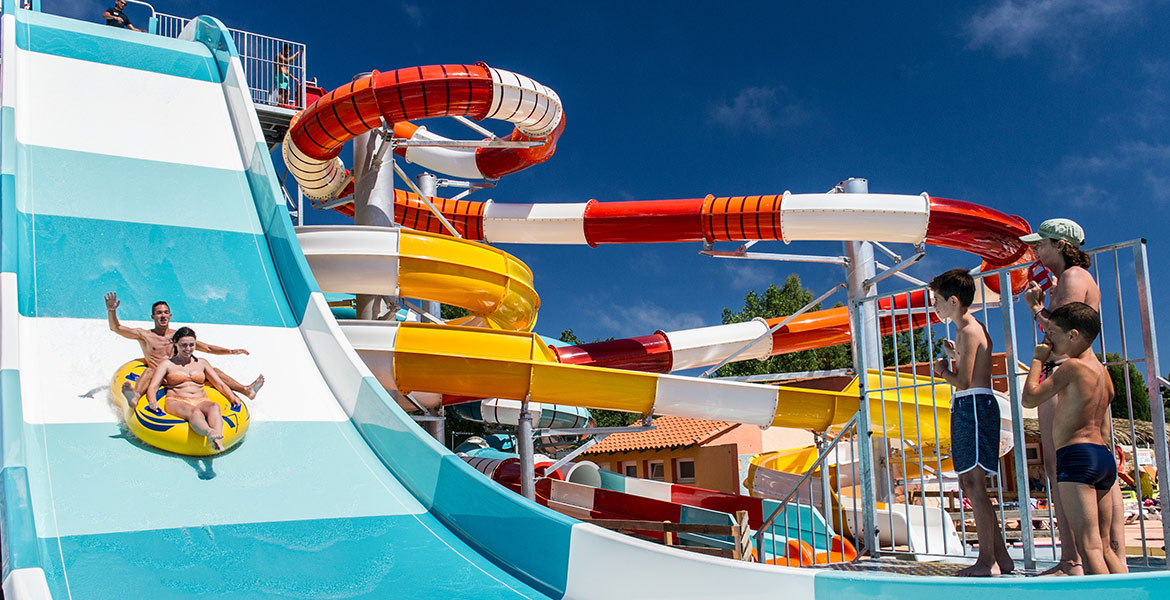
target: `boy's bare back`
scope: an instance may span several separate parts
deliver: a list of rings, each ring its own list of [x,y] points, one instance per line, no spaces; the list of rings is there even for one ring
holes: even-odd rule
[[[958,390],[973,388],[992,388],[992,342],[983,324],[970,313],[966,313],[956,321],[956,340],[955,344],[960,364],[965,366],[967,354],[973,357],[970,370],[969,380],[964,382],[953,382]],[[955,370],[960,371],[961,367]]]

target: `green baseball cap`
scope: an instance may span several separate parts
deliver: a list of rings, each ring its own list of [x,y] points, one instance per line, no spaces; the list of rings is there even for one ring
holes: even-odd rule
[[[1063,240],[1072,244],[1078,248],[1083,243],[1085,238],[1083,228],[1073,220],[1064,218],[1055,218],[1044,221],[1036,232],[1018,238],[1028,244],[1036,244],[1043,238],[1055,240]]]

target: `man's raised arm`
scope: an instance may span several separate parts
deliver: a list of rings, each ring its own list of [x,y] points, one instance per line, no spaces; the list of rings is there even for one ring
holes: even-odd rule
[[[219,355],[237,355],[241,354],[246,355],[250,354],[247,350],[242,348],[230,349],[205,343],[201,341],[196,341],[196,350],[210,354]]]
[[[111,331],[119,335],[128,339],[138,340],[139,337],[136,329],[121,324],[117,316],[116,311],[120,304],[115,292],[108,292],[105,297],[105,301],[107,312],[108,323]]]

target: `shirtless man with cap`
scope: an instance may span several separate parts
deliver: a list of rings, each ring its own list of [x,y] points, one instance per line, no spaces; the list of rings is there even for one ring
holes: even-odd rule
[[[1035,233],[1019,237],[1022,241],[1031,245],[1043,265],[1051,271],[1056,281],[1045,309],[1046,292],[1033,281],[1025,292],[1024,300],[1038,325],[1044,332],[1049,330],[1049,317],[1054,310],[1072,302],[1081,302],[1100,312],[1100,289],[1087,269],[1091,266],[1091,258],[1080,249],[1086,237],[1080,225],[1069,219],[1055,218],[1044,221]],[[1053,495],[1061,549],[1060,563],[1044,574],[1063,575],[1083,575],[1083,567],[1080,563],[1075,542],[1064,515],[1059,493]],[[1053,438],[1053,422],[1059,397],[1055,396],[1050,400],[1038,406],[1044,467],[1053,486],[1057,480],[1056,465],[1056,451]],[[1107,544],[1115,553],[1119,552],[1124,533],[1123,514],[1120,487],[1115,484],[1110,492],[1114,505],[1114,522]],[[1050,372],[1067,357],[1053,356],[1045,365],[1045,371]],[[1105,418],[1103,428],[1104,439],[1109,440],[1110,419]]]

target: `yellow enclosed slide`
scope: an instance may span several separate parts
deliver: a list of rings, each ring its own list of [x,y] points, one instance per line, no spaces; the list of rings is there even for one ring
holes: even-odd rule
[[[420,392],[476,397],[494,397],[650,414],[669,415],[825,431],[844,424],[860,407],[857,381],[843,391],[834,392],[563,364],[532,330],[539,305],[531,270],[518,259],[488,245],[391,227],[298,227],[298,237],[321,288],[328,292],[392,295],[437,301],[463,307],[482,317],[491,328],[377,321],[345,321],[340,324],[352,344],[385,387],[404,393]],[[873,403],[871,423],[888,423],[886,435],[932,443],[935,437],[935,415],[949,412],[949,394],[931,400],[930,395],[905,390]],[[869,388],[892,387],[891,374],[870,373]],[[937,420],[940,437],[950,438],[944,419]],[[902,385],[930,380],[904,374]]]
[[[400,296],[440,302],[464,308],[483,319],[489,328],[530,332],[534,328],[540,299],[533,286],[533,273],[523,262],[507,253],[487,245],[419,231],[380,227],[346,226],[311,226],[297,228],[298,241],[323,292]]]
[[[508,398],[602,409],[750,423],[765,427],[772,425],[822,431],[842,425],[860,408],[856,388],[835,392],[561,364],[536,333],[496,331],[468,327],[374,321],[342,321],[342,330],[383,384],[402,393],[423,392],[468,396]],[[924,443],[934,442],[934,414],[948,414],[948,403],[935,404],[925,397],[916,405],[907,392],[871,406],[872,422],[879,423],[884,408],[890,428],[885,434],[916,438],[921,428]],[[949,430],[940,422],[940,432],[949,437]],[[883,375],[870,373],[873,384]]]

